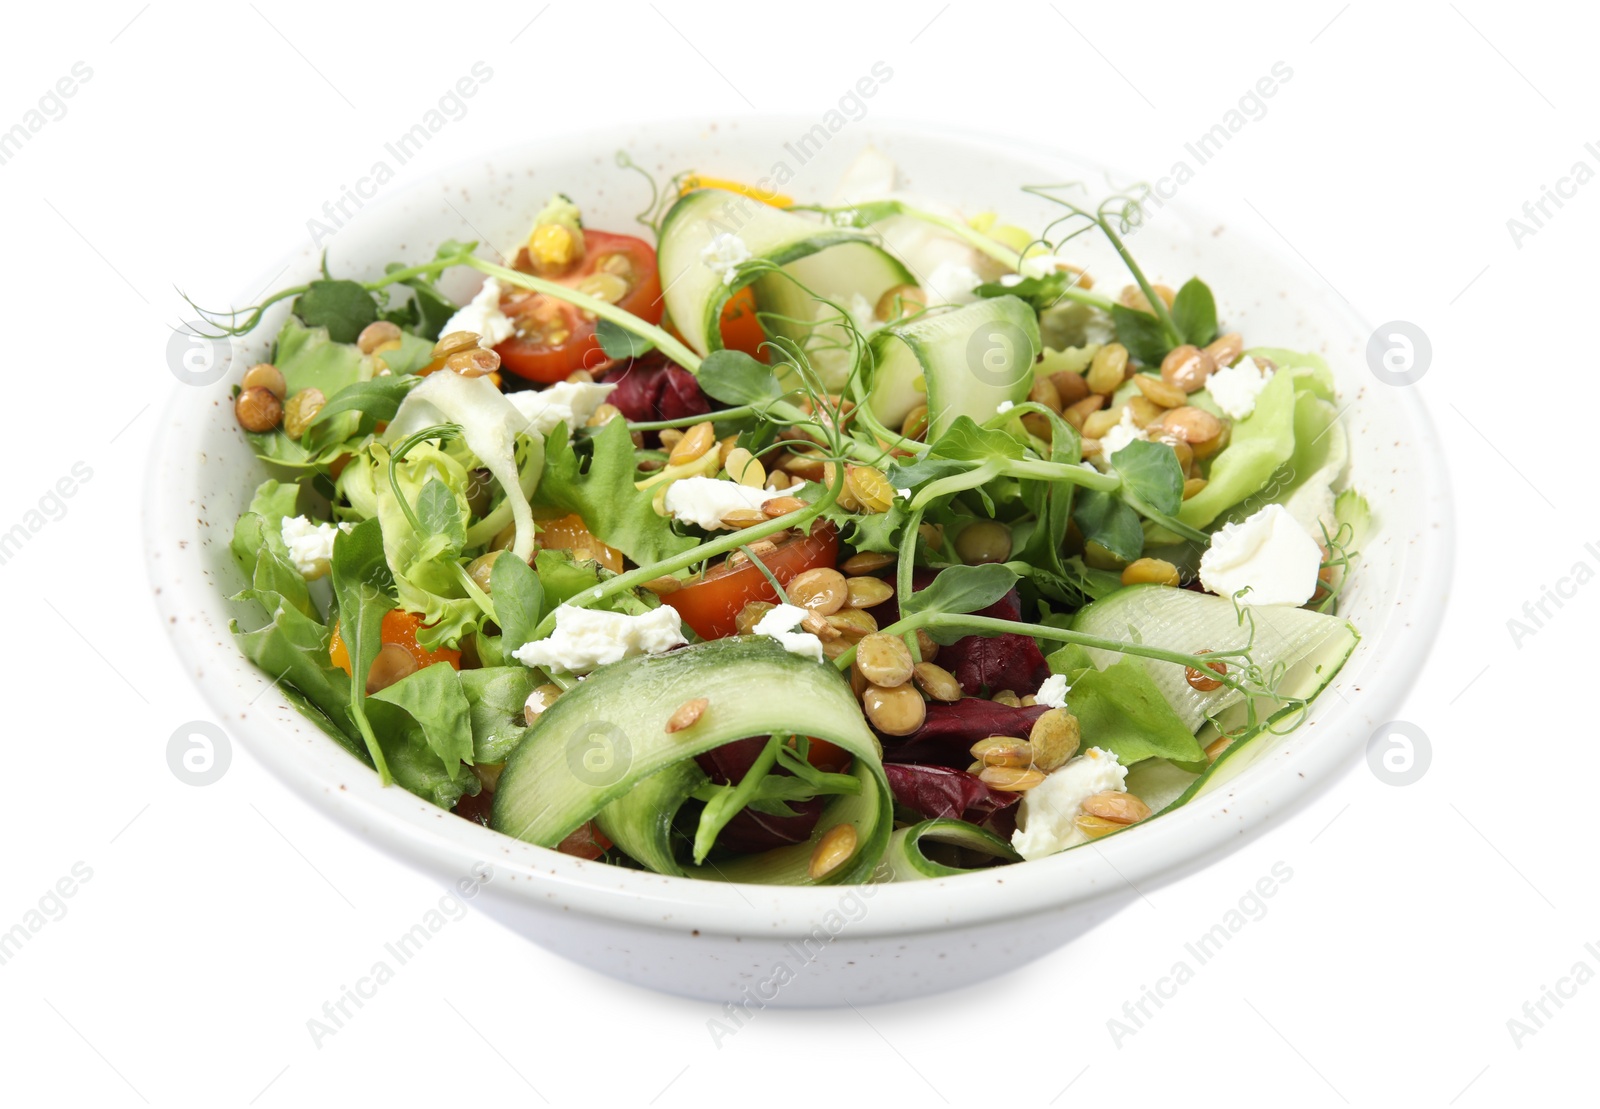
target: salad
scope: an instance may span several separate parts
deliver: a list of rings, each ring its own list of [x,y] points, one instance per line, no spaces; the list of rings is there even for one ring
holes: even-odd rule
[[[444,243],[430,260],[393,263],[376,279],[322,275],[246,309],[206,314],[220,334],[243,335],[288,301],[270,356],[234,388],[235,417],[266,472],[230,540],[252,616],[233,626],[240,648],[306,715],[385,782],[504,834],[573,855],[672,876],[795,884],[919,879],[1017,863],[1069,850],[1179,807],[1297,724],[1355,647],[1357,632],[1336,610],[1370,515],[1359,493],[1343,487],[1348,450],[1329,369],[1317,355],[1252,344],[1220,324],[1212,291],[1196,276],[1174,290],[1149,280],[1127,246],[1145,191],[1088,202],[1077,186],[1028,187],[1058,218],[1030,229],[898,189],[894,164],[867,149],[827,204],[805,204],[744,183],[686,172],[657,187],[636,228],[601,230],[585,220],[582,195],[552,197],[517,244]],[[465,304],[440,288],[481,276]],[[1082,268],[1096,248],[1115,262]]]

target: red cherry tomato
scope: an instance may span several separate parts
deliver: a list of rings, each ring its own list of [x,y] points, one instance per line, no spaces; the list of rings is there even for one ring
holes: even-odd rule
[[[737,292],[724,304],[719,321],[720,334],[724,348],[744,352],[763,362],[768,360],[763,345],[767,338],[757,315],[753,290],[748,285]]]
[[[541,383],[560,382],[579,369],[598,374],[614,363],[599,346],[595,321],[570,304],[539,293],[510,288],[501,299],[501,310],[513,319],[517,332],[495,347],[507,372]],[[606,274],[624,281],[628,290],[614,303],[651,324],[660,323],[664,309],[655,251],[644,240],[585,228],[584,234],[585,255],[569,271],[549,279],[568,288],[585,289],[585,282],[603,281]],[[531,272],[525,248],[518,256],[517,268]]]
[[[675,608],[686,623],[704,640],[734,635],[738,613],[751,601],[777,602],[778,596],[759,568],[750,562],[729,570],[724,562],[689,580],[679,589],[664,596],[663,601]],[[810,534],[791,539],[762,557],[762,561],[780,584],[785,584],[799,573],[813,568],[834,566],[838,549],[838,532],[831,523],[823,522],[814,526]]]

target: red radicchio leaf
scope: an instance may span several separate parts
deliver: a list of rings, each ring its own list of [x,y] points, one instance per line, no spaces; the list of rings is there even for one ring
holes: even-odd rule
[[[973,762],[970,747],[980,739],[994,734],[1027,738],[1035,721],[1048,710],[1048,706],[1014,707],[970,696],[951,704],[932,702],[928,704],[924,724],[916,731],[904,737],[883,736],[884,762],[930,764],[963,770]]]
[[[786,802],[797,815],[785,817],[743,809],[727,823],[717,837],[718,846],[743,854],[755,853],[805,841],[814,829],[828,801],[827,797],[819,796],[807,801]],[[697,762],[716,784],[741,781],[765,747],[769,737],[752,737],[723,745],[697,756]],[[780,766],[775,766],[772,773],[789,774]]]
[[[605,380],[619,387],[607,398],[628,420],[639,421],[671,420],[710,413],[710,405],[693,376],[677,365],[658,359],[642,359],[612,371]]]
[[[975,696],[986,688],[990,693],[1009,688],[1020,696],[1033,693],[1050,674],[1046,660],[1033,638],[1027,635],[1009,633],[996,636],[968,636],[941,648],[936,661],[956,678],[965,693]],[[973,615],[1012,621],[1021,620],[1022,610],[1019,593],[1014,588],[992,605]],[[873,611],[881,626],[898,618],[898,607],[891,613],[884,611],[895,601],[891,601]],[[915,588],[924,588],[932,582],[934,574],[924,571],[915,575]]]
[[[1020,793],[995,790],[971,773],[935,766],[908,764],[887,764],[885,769],[896,803],[927,818],[946,817],[982,824],[990,815],[1020,800]]]
[[[1050,674],[1048,663],[1033,637],[1023,634],[1008,633],[996,636],[968,636],[940,649],[937,662],[954,676],[967,694],[975,694],[986,688],[990,693],[1009,688],[1020,696],[1032,694]]]

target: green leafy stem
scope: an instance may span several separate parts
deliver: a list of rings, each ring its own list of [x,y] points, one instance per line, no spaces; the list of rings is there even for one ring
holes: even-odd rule
[[[945,638],[973,635],[994,636],[1005,634],[1022,634],[1041,639],[1167,662],[1201,671],[1237,691],[1251,696],[1267,692],[1264,678],[1255,672],[1249,647],[1217,651],[1200,656],[1139,643],[1121,641],[1049,625],[1028,623],[958,612],[928,610],[907,616],[883,629],[884,634],[901,636],[921,630],[942,633]],[[839,669],[848,670],[854,658],[855,648],[851,648],[834,660]],[[1223,673],[1212,666],[1218,662],[1242,662],[1241,668]]]

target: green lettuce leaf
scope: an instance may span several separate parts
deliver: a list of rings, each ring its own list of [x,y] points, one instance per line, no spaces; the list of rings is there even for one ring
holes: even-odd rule
[[[537,552],[534,567],[542,586],[547,612],[616,575],[592,560],[576,561],[567,550],[545,549]],[[653,594],[624,590],[591,607],[635,615],[643,614],[660,604]]]
[[[1137,659],[1125,658],[1104,670],[1096,670],[1080,647],[1066,647],[1046,658],[1053,672],[1067,674],[1070,685],[1067,697],[1069,711],[1078,718],[1083,747],[1098,747],[1112,752],[1124,766],[1157,757],[1184,763],[1203,762],[1204,754],[1193,734],[1176,714]]]
[[[468,700],[474,764],[481,765],[503,762],[529,730],[524,721],[524,710],[527,699],[538,682],[535,671],[519,664],[460,671],[460,686]]]
[[[279,597],[264,591],[253,591],[252,597],[266,608],[270,621],[256,630],[244,631],[236,620],[229,627],[242,653],[286,693],[293,692],[306,715],[354,756],[371,766],[371,759],[348,715],[350,678],[331,664],[329,653],[329,628]]]
[[[369,519],[348,532],[341,531],[335,538],[331,563],[332,590],[337,601],[341,636],[347,648],[352,670],[349,678],[349,715],[363,739],[384,784],[393,780],[379,742],[365,710],[367,676],[381,648],[381,624],[386,613],[395,607],[395,582],[386,561],[379,521]]]
[[[593,450],[586,466],[576,450],[564,424],[556,427],[545,439],[545,469],[533,499],[537,505],[579,515],[599,539],[641,565],[668,558],[696,546],[696,540],[675,534],[668,519],[654,512],[651,490],[636,490],[635,454],[625,420],[613,420],[600,429],[590,440]]]
[[[372,483],[386,560],[394,579],[398,607],[422,615],[424,627],[419,633],[419,642],[428,649],[459,643],[461,636],[477,627],[483,614],[461,584],[454,534],[446,536],[434,530],[417,531],[399,502],[402,496],[418,515],[425,491],[430,486],[431,518],[437,523],[447,520],[446,501],[454,504],[457,523],[467,512],[468,470],[455,457],[428,442],[412,447],[405,458],[393,466],[399,495],[389,479],[390,459],[387,449],[377,444],[371,445]]]
[[[453,780],[460,776],[463,761],[470,763],[475,755],[470,719],[471,707],[459,679],[457,670],[447,662],[438,661],[371,695],[372,700],[385,702],[405,711],[420,728],[427,746],[440,760],[448,776]]]
[[[297,504],[300,487],[293,483],[283,483],[270,479],[259,486],[246,511],[259,515],[276,526],[285,517],[297,515]]]
[[[306,388],[318,388],[328,400],[348,386],[372,377],[373,366],[350,341],[342,342],[331,339],[328,329],[321,327],[305,327],[291,317],[286,321],[277,338],[273,363],[284,376],[289,397]]]
[[[250,584],[236,596],[236,600],[259,600],[269,611],[281,599],[308,616],[316,616],[305,580],[293,564],[281,535],[281,520],[271,520],[255,512],[246,512],[237,520],[229,550]]]
[[[1176,518],[1192,527],[1203,528],[1229,508],[1265,487],[1279,467],[1288,460],[1294,448],[1294,421],[1295,401],[1294,374],[1281,372],[1274,374],[1257,399],[1254,412],[1233,426],[1231,441],[1213,460],[1205,487],[1181,505]]]

